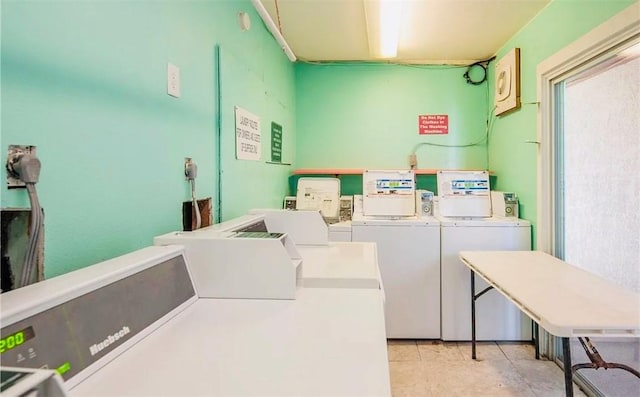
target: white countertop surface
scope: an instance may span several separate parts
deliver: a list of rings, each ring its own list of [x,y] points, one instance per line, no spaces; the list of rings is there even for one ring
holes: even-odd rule
[[[625,289],[601,277],[569,264],[548,254],[538,251],[461,251],[460,256],[462,262],[515,303],[518,307],[535,320],[545,329],[554,335],[562,337],[593,336],[625,337],[636,336],[640,337],[640,295]]]
[[[296,300],[201,299],[72,389],[71,396],[342,396],[390,396],[389,373],[381,291],[373,289],[302,288]]]
[[[380,275],[378,265],[376,244],[371,242],[331,242],[326,246],[310,246],[298,245],[297,249],[303,259],[303,276],[302,285],[306,287],[335,288],[380,288]]]

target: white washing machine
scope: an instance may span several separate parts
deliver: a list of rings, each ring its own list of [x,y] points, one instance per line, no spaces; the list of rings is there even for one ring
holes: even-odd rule
[[[459,259],[459,252],[465,250],[531,250],[531,230],[529,221],[510,218],[485,218],[468,220],[439,217],[441,226],[442,330],[442,339],[446,341],[463,341],[471,339],[471,310],[470,271]],[[476,301],[476,334],[478,340],[531,340],[531,320],[497,291],[489,291]],[[489,285],[476,275],[475,282],[476,294]]]
[[[352,223],[352,241],[367,241],[377,243],[378,253],[378,262],[386,296],[385,315],[387,338],[427,339],[440,339],[440,228],[439,221],[433,217],[389,219],[377,219],[355,214]]]

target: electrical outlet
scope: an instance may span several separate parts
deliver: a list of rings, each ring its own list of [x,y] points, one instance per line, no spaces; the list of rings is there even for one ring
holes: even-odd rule
[[[36,146],[30,145],[9,145],[7,155],[7,162],[6,166],[7,172],[7,186],[9,189],[18,188],[25,188],[26,184],[22,181],[11,174],[13,168],[12,164],[20,158],[24,154],[29,153],[35,155],[36,153]]]
[[[185,178],[188,180],[194,180],[197,176],[197,167],[196,163],[192,161],[192,158],[185,158],[184,168]]]
[[[409,156],[409,165],[411,169],[413,169],[417,168],[417,157],[415,153]]]
[[[180,71],[178,66],[168,63],[167,70],[167,90],[168,94],[174,97],[178,98],[181,96],[180,89]]]

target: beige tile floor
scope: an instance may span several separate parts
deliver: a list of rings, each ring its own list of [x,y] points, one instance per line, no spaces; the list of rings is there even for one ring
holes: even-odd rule
[[[388,352],[392,393],[393,397],[488,396],[548,397],[565,396],[563,371],[555,363],[543,359],[535,360],[533,346],[527,344],[482,342],[477,345],[477,360],[471,360],[471,343],[412,340],[389,340],[388,345]],[[585,396],[574,384],[574,396],[581,397]]]

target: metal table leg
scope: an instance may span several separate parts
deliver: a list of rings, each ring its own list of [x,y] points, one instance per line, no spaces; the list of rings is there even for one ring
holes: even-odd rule
[[[570,339],[567,337],[562,337],[563,359],[564,371],[565,389],[565,393],[566,397],[573,397],[573,392],[572,367],[571,362]]]
[[[572,369],[575,371],[582,369],[590,368],[596,370],[600,368],[609,369],[621,369],[630,373],[639,378],[640,378],[640,371],[637,370],[625,364],[607,362],[603,359],[593,343],[588,337],[579,337],[578,339],[591,362],[592,363],[585,363],[573,365]]]
[[[573,383],[572,379],[574,371],[587,368],[596,369],[602,368],[607,369],[621,369],[630,373],[639,378],[640,378],[640,371],[637,370],[625,364],[606,362],[601,356],[595,347],[595,346],[588,337],[579,337],[578,339],[591,362],[592,363],[586,363],[571,365],[571,354],[569,340],[568,336],[562,338],[564,372],[566,395],[568,397],[573,397]]]
[[[475,272],[470,268],[471,282],[471,315],[472,337],[472,359],[476,360],[476,335],[475,312],[475,303],[477,299],[493,288],[492,285],[486,288],[477,294],[475,292]]]
[[[536,322],[532,320],[533,326],[533,335],[534,341],[535,355],[535,359],[538,360],[540,359],[539,338],[540,337],[539,326]]]
[[[476,360],[476,341],[475,306],[475,299],[476,301],[475,292],[475,275],[474,271],[470,269],[471,281],[471,324],[472,330],[471,328],[472,334],[472,359]]]

